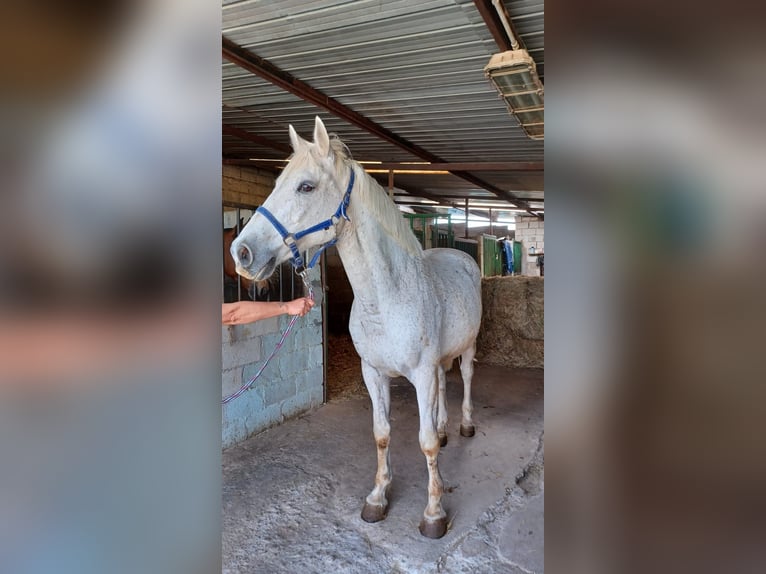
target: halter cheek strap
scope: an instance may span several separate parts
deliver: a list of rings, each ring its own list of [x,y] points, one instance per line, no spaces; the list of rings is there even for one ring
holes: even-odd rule
[[[302,273],[314,267],[323,251],[336,243],[337,237],[322,245],[309,262],[308,266],[304,266],[304,261],[297,246],[297,241],[309,234],[328,229],[337,225],[341,218],[350,221],[347,210],[355,180],[355,174],[352,167],[348,185],[343,198],[335,212],[331,217],[303,230],[295,233],[290,233],[266,207],[257,207],[256,212],[262,214],[273,226],[280,235],[293,255],[292,264],[295,269],[303,268]]]

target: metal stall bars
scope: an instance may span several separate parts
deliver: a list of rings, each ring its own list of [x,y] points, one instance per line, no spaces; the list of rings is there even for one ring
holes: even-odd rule
[[[475,239],[465,238],[455,238],[454,243],[454,248],[463,251],[467,253],[479,264],[479,248],[478,243]]]
[[[249,294],[243,287],[241,276],[236,277],[236,288],[232,289],[233,285],[227,286],[226,276],[224,273],[224,302],[231,302],[252,299],[278,301],[289,301],[297,297],[305,296],[305,290],[302,282],[296,281],[291,264],[288,261],[277,267],[274,277],[269,278],[267,290],[263,287],[262,292]],[[223,225],[224,229],[236,227],[236,235],[240,234],[242,224],[246,224],[255,212],[256,207],[223,203]]]

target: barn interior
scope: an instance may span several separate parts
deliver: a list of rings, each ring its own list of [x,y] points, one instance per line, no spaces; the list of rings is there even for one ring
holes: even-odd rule
[[[481,571],[542,572],[543,437],[542,433],[544,222],[544,5],[539,0],[478,0],[279,2],[224,1],[222,39],[223,227],[238,233],[269,194],[291,151],[287,125],[309,140],[317,117],[347,145],[352,155],[396,203],[424,248],[451,247],[471,253],[482,271],[484,316],[479,340],[474,399],[479,431],[472,439],[457,434],[462,390],[459,368],[448,373],[450,440],[440,455],[451,522],[449,532],[438,542],[421,537],[416,528],[425,499],[426,467],[417,442],[417,408],[413,387],[403,378],[392,382],[392,455],[396,482],[388,519],[369,525],[358,516],[374,477],[375,455],[369,404],[358,357],[347,331],[353,293],[336,249],[328,249],[311,278],[321,307],[296,323],[296,332],[270,371],[240,398],[224,407],[224,572],[289,571],[302,559],[301,571]],[[223,330],[223,395],[233,392],[249,381],[288,323],[285,317]],[[306,293],[287,263],[259,291],[245,288],[238,277],[229,282],[230,298],[287,299]]]

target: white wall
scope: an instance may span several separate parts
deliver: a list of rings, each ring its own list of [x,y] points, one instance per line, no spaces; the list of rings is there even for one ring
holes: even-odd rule
[[[532,216],[516,216],[516,226],[515,239],[522,242],[522,250],[521,275],[540,276],[540,269],[536,264],[536,257],[529,257],[529,248],[534,247],[535,253],[544,253],[544,221]]]

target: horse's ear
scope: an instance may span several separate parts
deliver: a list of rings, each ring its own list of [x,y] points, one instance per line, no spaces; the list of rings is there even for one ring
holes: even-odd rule
[[[293,150],[297,152],[302,146],[305,142],[297,133],[291,124],[289,126],[289,135],[291,143]]]
[[[319,116],[315,116],[314,143],[322,156],[326,156],[329,155],[330,149],[330,142],[328,133],[322,121]]]

